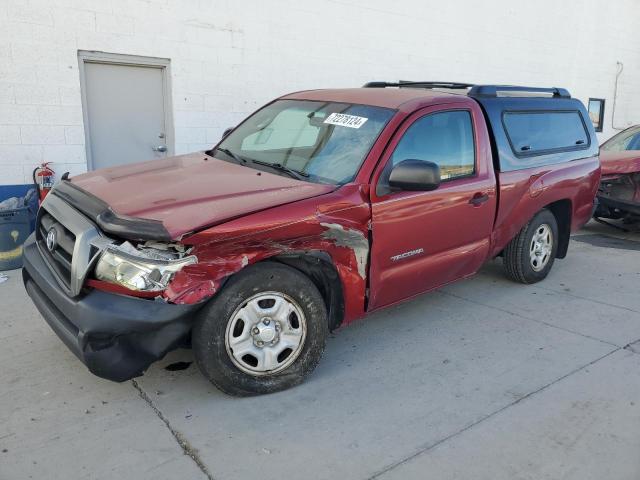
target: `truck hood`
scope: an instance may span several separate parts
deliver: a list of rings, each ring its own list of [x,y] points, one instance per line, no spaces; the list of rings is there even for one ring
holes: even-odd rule
[[[602,175],[627,174],[640,172],[640,151],[612,151],[600,150],[600,158],[602,171]]]
[[[103,201],[118,215],[160,221],[173,239],[178,238],[185,234],[218,224],[237,217],[258,211],[328,193],[337,188],[332,185],[310,183],[220,160],[200,152],[130,165],[104,169],[76,176],[71,180],[74,185]]]

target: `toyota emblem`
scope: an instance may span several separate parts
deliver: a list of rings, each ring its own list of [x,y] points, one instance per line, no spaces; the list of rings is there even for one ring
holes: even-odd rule
[[[56,249],[57,245],[57,232],[55,228],[51,228],[48,232],[46,238],[46,245],[49,251],[52,252]]]

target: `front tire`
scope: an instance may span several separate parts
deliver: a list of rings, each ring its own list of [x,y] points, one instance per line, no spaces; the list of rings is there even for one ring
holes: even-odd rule
[[[232,277],[221,292],[200,312],[192,333],[192,343],[196,361],[201,371],[217,388],[230,395],[245,396],[281,391],[301,383],[315,368],[323,353],[328,331],[327,311],[322,296],[311,280],[300,272],[288,266],[272,262],[264,262],[247,268]]]
[[[558,228],[556,218],[550,211],[545,209],[537,213],[510,242],[504,250],[503,259],[505,270],[508,277],[515,281],[526,284],[536,283],[546,278],[553,265],[556,256],[558,245]]]

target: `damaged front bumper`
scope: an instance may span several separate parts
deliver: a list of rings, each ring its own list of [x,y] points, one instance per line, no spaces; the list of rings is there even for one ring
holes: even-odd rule
[[[602,218],[621,219],[640,216],[640,173],[633,173],[629,174],[620,174],[603,176],[597,193],[598,207],[594,216]]]
[[[640,203],[631,202],[610,197],[608,196],[600,195],[596,198],[598,199],[598,205],[594,216],[606,218],[621,218],[629,214],[636,216],[640,216]]]
[[[48,324],[74,354],[97,376],[119,382],[141,375],[149,365],[183,343],[191,329],[194,316],[201,304],[189,305],[177,305],[109,293],[94,289],[76,298],[69,297],[62,289],[45,262],[32,235],[24,245],[24,257],[23,280],[28,294]]]

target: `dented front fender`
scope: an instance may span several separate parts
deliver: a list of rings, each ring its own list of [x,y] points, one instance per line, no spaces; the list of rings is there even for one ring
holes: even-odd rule
[[[231,221],[184,238],[182,243],[193,247],[192,253],[199,258],[198,264],[186,267],[178,273],[164,294],[166,300],[178,304],[190,304],[199,302],[211,297],[220,291],[226,279],[248,266],[273,257],[292,254],[302,255],[313,252],[324,252],[330,257],[340,278],[345,302],[344,323],[363,316],[365,310],[370,242],[369,236],[370,207],[365,186],[350,184],[333,193],[267,210]]]

